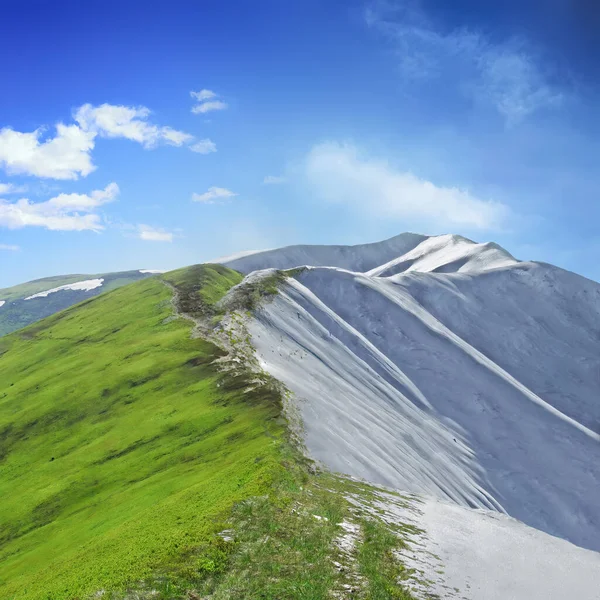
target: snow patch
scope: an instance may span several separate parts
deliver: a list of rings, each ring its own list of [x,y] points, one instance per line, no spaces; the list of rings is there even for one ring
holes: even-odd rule
[[[28,300],[46,297],[50,294],[65,290],[82,291],[90,291],[99,287],[103,284],[104,280],[102,277],[97,279],[87,280],[64,285],[41,292],[35,294],[25,298],[24,300]]]
[[[1,300],[0,301],[0,307],[2,307],[6,302],[7,301]]]
[[[600,553],[580,548],[568,542],[531,528],[514,519],[496,512],[468,509],[431,498],[398,502],[393,496],[384,495],[376,505],[382,518],[390,524],[410,524],[423,532],[408,535],[407,547],[397,551],[397,556],[408,569],[415,569],[408,584],[414,596],[424,599],[434,597],[471,600],[558,600],[564,598],[576,598],[580,600],[600,600],[597,576],[600,571]]]

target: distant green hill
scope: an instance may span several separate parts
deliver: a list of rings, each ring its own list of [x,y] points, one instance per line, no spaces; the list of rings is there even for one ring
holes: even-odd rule
[[[43,278],[8,288],[0,289],[0,336],[4,335],[28,325],[84,300],[115,288],[152,276],[153,273],[143,272],[137,270],[93,275],[76,274]],[[42,294],[51,290],[81,282],[97,280],[102,279],[101,285],[88,290],[64,289],[52,292],[40,297],[29,298],[37,294]]]

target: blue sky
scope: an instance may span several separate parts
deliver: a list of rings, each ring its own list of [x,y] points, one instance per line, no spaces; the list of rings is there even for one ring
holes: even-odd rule
[[[431,0],[342,1],[290,0],[174,2],[166,3],[3,0],[0,4],[0,78],[0,288],[46,275],[146,268],[171,269],[239,251],[299,243],[357,243],[380,240],[404,231],[463,234],[478,241],[497,241],[520,259],[551,262],[600,281],[600,170],[600,107],[597,83],[600,75],[600,13],[591,1],[556,0],[492,3]]]

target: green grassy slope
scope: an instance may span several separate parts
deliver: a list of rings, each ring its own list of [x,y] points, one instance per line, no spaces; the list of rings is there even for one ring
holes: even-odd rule
[[[183,558],[193,548],[209,543],[234,504],[246,497],[265,494],[279,465],[282,428],[275,423],[280,411],[277,395],[246,394],[227,384],[211,362],[223,352],[204,340],[190,338],[190,322],[172,318],[171,291],[158,279],[152,278],[101,295],[0,339],[0,599],[80,599],[100,589],[121,588]],[[241,277],[225,268],[204,267],[192,275],[193,282],[204,276],[207,283],[192,291],[212,303]],[[176,284],[186,280],[184,271],[170,278]]]

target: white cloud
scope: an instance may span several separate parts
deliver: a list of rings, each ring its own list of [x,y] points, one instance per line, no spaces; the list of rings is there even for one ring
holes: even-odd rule
[[[29,133],[18,132],[10,128],[4,128],[0,130],[0,166],[4,167],[9,174],[26,174],[44,178],[65,179],[76,179],[80,176],[86,176],[96,168],[92,163],[90,153],[94,146],[95,133],[84,131],[74,124],[69,126],[59,123],[56,127],[56,136],[45,140],[41,139],[45,130],[41,128]]]
[[[201,102],[207,100],[217,97],[217,94],[211,90],[207,89],[203,89],[197,92],[193,91],[190,92],[190,96]]]
[[[563,94],[546,83],[542,74],[535,63],[532,57],[516,48],[510,49],[506,48],[502,49],[496,48],[491,51],[483,52],[479,60],[481,75],[481,83],[475,87],[475,92],[483,99],[491,102],[510,124],[520,121],[540,109],[545,107],[549,108],[558,107],[562,102],[564,98]]]
[[[396,170],[383,160],[362,157],[354,146],[335,143],[327,143],[313,147],[305,162],[305,175],[319,196],[327,201],[340,204],[345,203],[353,205],[374,216],[403,219],[413,218],[440,226],[461,226],[478,229],[498,228],[508,216],[509,208],[501,203],[481,199],[460,188],[438,186],[411,173]]]
[[[96,169],[91,155],[98,137],[111,138],[125,138],[139,143],[146,149],[152,149],[161,144],[175,146],[206,147],[207,139],[195,143],[194,135],[165,126],[158,126],[148,121],[151,110],[142,106],[138,107],[104,104],[97,106],[86,104],[73,111],[76,124],[66,125],[62,123],[57,124],[54,137],[45,137],[46,128],[39,128],[32,132],[20,132],[8,127],[0,129],[0,164],[9,174],[21,174],[63,180],[72,180],[87,176]]]
[[[220,199],[230,198],[238,195],[237,194],[225,188],[217,187],[213,187],[215,186],[209,188],[207,192],[201,194],[195,193],[192,196],[192,200],[195,202],[206,203],[210,204],[215,203]]]
[[[270,176],[265,176],[263,180],[263,184],[269,185],[286,183],[287,179],[283,176],[276,176],[268,175]]]
[[[213,101],[209,101],[196,105],[192,107],[192,113],[197,114],[202,114],[213,111],[226,109],[228,106],[225,102],[218,100]]]
[[[212,111],[223,110],[227,108],[228,106],[224,101],[214,99],[219,96],[211,90],[205,89],[198,92],[190,92],[191,96],[199,102],[193,106],[191,110],[192,114],[204,114]]]
[[[216,145],[211,139],[205,138],[207,139],[202,139],[189,146],[190,150],[197,153],[203,154],[207,154],[212,153],[217,151]]]
[[[0,183],[0,196],[5,195],[21,193],[25,192],[27,188],[24,186],[16,186],[10,183]]]
[[[146,225],[142,224],[138,226],[138,232],[139,238],[146,241],[167,242],[172,242],[173,238],[173,233],[169,232]]]
[[[0,250],[9,251],[19,251],[20,249],[20,247],[16,245],[2,244],[0,244]]]
[[[180,146],[190,142],[194,139],[192,135],[174,129],[170,127],[160,127],[147,121],[151,111],[143,106],[133,107],[105,104],[96,107],[86,103],[75,112],[74,117],[83,130],[92,132],[103,137],[112,138],[125,138],[140,143],[146,148],[154,148],[161,142],[169,145]]]
[[[396,50],[403,75],[412,80],[439,78],[446,85],[456,86],[475,100],[490,103],[510,124],[515,123],[543,108],[555,108],[561,104],[564,94],[550,83],[543,66],[543,61],[536,56],[536,52],[522,39],[513,38],[494,43],[482,33],[465,28],[443,31],[434,25],[417,0],[374,1],[366,12],[367,24],[386,36]]]
[[[0,199],[0,225],[12,229],[17,229],[30,226],[43,227],[50,230],[75,231],[89,230],[98,231],[104,228],[101,222],[100,215],[96,212],[99,207],[116,199],[119,193],[119,189],[116,183],[110,183],[105,189],[93,191],[89,194],[60,194],[44,202],[33,203],[29,199],[23,198],[13,202]]]

